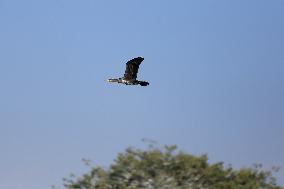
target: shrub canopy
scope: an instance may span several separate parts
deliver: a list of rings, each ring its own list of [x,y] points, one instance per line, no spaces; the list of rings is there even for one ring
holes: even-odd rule
[[[87,173],[77,178],[74,176],[64,180],[64,186],[68,189],[282,189],[277,184],[275,179],[269,171],[262,170],[261,165],[255,165],[250,168],[244,168],[237,170],[229,166],[225,167],[222,162],[211,164],[208,163],[208,159],[206,155],[198,156],[194,156],[177,150],[177,146],[166,146],[162,148],[150,147],[146,150],[132,148],[128,148],[125,152],[119,154],[112,165],[107,169],[98,166],[94,167]]]

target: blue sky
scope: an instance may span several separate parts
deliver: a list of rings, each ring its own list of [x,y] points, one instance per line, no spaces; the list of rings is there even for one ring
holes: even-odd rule
[[[29,0],[0,0],[0,151],[1,155],[0,168],[0,188],[11,189],[48,189],[52,185],[60,186],[62,177],[68,176],[72,172],[79,174],[87,170],[80,159],[85,158],[91,159],[97,164],[105,166],[110,164],[117,154],[129,146],[146,147],[141,140],[145,138],[155,140],[162,144],[176,144],[183,150],[196,155],[207,153],[211,162],[222,161],[235,167],[249,166],[255,163],[263,163],[267,169],[276,164],[284,169],[284,86],[284,21],[284,0],[242,0],[238,1],[218,0],[181,0],[177,1],[127,0],[80,0],[51,0],[47,1]],[[149,87],[115,85],[106,83],[105,78],[122,76],[127,60],[142,55],[145,59],[140,69],[139,79],[150,81]],[[275,175],[284,186],[284,170]]]

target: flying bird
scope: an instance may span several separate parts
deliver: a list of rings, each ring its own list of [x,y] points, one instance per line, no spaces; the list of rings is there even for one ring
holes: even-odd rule
[[[127,85],[137,85],[146,86],[150,84],[146,81],[141,81],[137,80],[137,76],[138,70],[140,65],[144,59],[145,58],[139,57],[129,60],[126,64],[126,68],[124,76],[122,78],[114,79],[113,78],[106,80],[109,82],[114,82],[121,83]]]

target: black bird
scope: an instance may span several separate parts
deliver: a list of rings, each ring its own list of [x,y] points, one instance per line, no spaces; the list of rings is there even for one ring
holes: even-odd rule
[[[126,63],[126,68],[124,76],[122,78],[114,79],[113,78],[106,80],[109,82],[115,82],[124,84],[129,85],[138,85],[145,86],[149,85],[149,83],[145,81],[141,81],[137,80],[137,76],[138,70],[140,65],[144,59],[145,58],[139,57],[138,57],[131,60]]]

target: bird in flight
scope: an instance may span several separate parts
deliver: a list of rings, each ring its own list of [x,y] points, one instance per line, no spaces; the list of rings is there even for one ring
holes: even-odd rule
[[[138,70],[140,65],[144,59],[145,58],[139,57],[129,60],[126,64],[126,68],[124,76],[122,78],[114,79],[113,78],[106,80],[109,82],[115,82],[127,85],[138,85],[145,86],[149,85],[149,83],[145,81],[141,81],[137,80],[137,76]]]

